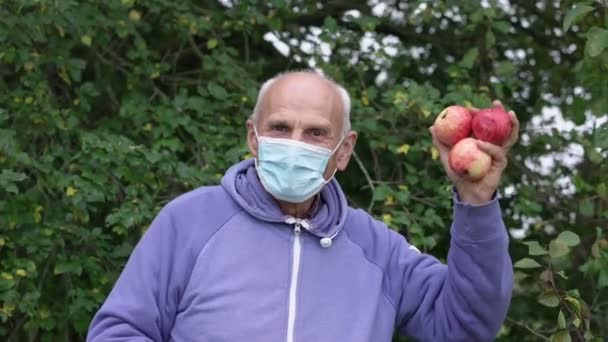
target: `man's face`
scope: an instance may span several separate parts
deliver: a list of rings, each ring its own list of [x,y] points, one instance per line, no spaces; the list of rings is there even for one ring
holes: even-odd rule
[[[334,150],[342,138],[344,119],[341,98],[333,85],[328,81],[317,75],[305,73],[295,73],[283,77],[272,84],[263,100],[260,113],[256,123],[258,134],[262,136],[297,140],[329,149]],[[335,169],[345,170],[356,140],[356,132],[348,132],[339,148],[330,159],[324,175],[326,180],[331,177]],[[248,121],[248,142],[251,153],[257,157],[257,139],[253,130],[253,122]]]

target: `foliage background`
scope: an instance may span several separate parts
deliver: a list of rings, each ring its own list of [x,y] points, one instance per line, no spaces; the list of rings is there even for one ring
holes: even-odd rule
[[[484,107],[497,97],[518,113],[522,126],[520,144],[513,150],[501,190],[505,221],[512,230],[511,254],[516,266],[516,286],[509,314],[497,341],[598,340],[608,336],[608,166],[605,160],[608,153],[608,4],[604,1],[450,1],[446,0],[376,1],[170,1],[0,0],[0,339],[12,341],[56,341],[81,340],[96,309],[105,298],[131,250],[162,205],[179,194],[202,185],[215,184],[228,166],[246,157],[244,122],[252,109],[260,82],[281,71],[314,65],[346,86],[353,98],[352,127],[361,133],[354,161],[339,178],[353,206],[364,207],[402,233],[424,251],[446,258],[451,210],[449,187],[426,130],[442,107],[456,103]]]

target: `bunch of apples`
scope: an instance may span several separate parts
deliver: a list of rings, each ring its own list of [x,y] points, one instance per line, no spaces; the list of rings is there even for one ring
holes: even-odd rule
[[[463,175],[472,180],[478,180],[484,177],[490,169],[492,161],[491,156],[479,149],[475,139],[482,140],[500,146],[504,144],[511,134],[512,124],[509,114],[500,106],[482,109],[474,112],[463,106],[454,105],[446,108],[439,113],[434,124],[434,132],[437,139],[442,143],[450,147],[449,156],[449,166],[456,174]]]

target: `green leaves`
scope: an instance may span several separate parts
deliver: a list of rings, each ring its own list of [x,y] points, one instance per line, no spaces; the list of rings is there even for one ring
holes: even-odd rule
[[[556,307],[558,306],[560,302],[558,297],[555,293],[554,291],[546,291],[538,298],[538,302],[548,307]]]
[[[185,2],[178,5],[164,1],[127,9],[119,1],[106,4],[63,1],[55,4],[35,2],[18,14],[13,12],[13,4],[6,4],[0,30],[0,190],[0,340],[7,340],[9,332],[5,327],[17,327],[15,337],[37,340],[65,340],[67,335],[81,341],[93,314],[107,295],[133,248],[162,206],[177,195],[205,184],[217,184],[224,171],[245,155],[243,135],[245,119],[257,90],[254,84],[268,72],[258,51],[268,52],[269,48],[251,47],[252,60],[246,64],[241,50],[236,49],[230,35],[248,32],[251,45],[264,40],[251,34],[251,18],[259,18],[258,11],[251,9],[240,15],[194,13],[193,3]],[[270,56],[267,61],[282,65]]]
[[[207,88],[210,94],[214,97],[219,100],[221,100],[225,99],[228,95],[228,94],[224,88],[218,84],[214,82],[209,82],[207,86]]]
[[[329,16],[326,16],[324,20],[323,27],[331,33],[336,33],[338,30],[338,26],[337,22],[333,17]]]
[[[569,332],[567,331],[560,331],[551,337],[551,342],[571,342],[571,338]]]
[[[355,19],[355,23],[356,21],[360,26],[362,30],[367,31],[374,31],[376,27],[380,22],[380,21],[377,17],[373,16],[368,16],[364,15],[357,18]]]
[[[92,40],[91,36],[87,35],[83,35],[81,38],[81,42],[86,46],[91,46],[92,42]]]
[[[605,48],[608,48],[608,29],[605,29],[597,27],[592,27],[587,34],[587,42],[585,47],[585,51],[588,56],[593,57],[597,57],[602,53]]]
[[[514,266],[515,268],[526,269],[540,268],[541,266],[539,263],[534,260],[530,258],[523,258],[515,263]]]
[[[559,258],[567,254],[568,254],[570,247],[574,247],[580,244],[580,237],[575,233],[571,231],[563,231],[554,239],[549,243],[549,248],[548,252],[538,241],[526,241],[522,243],[528,246],[528,254],[532,256],[540,256],[549,254],[550,258]]]
[[[79,276],[82,272],[82,265],[80,265],[78,261],[64,261],[56,264],[53,270],[53,274],[58,275],[65,273],[71,273]]]
[[[551,241],[549,245],[549,253],[552,258],[558,258],[563,256],[566,255],[569,251],[568,245],[564,242],[556,239],[556,240]]]
[[[569,253],[569,248],[576,246],[580,243],[580,238],[576,233],[569,231],[562,231],[555,240],[550,241],[548,251],[536,241],[528,241],[522,242],[528,246],[528,254],[532,256],[540,256],[549,254],[550,258],[559,258]]]
[[[528,246],[529,250],[529,255],[535,256],[548,254],[548,252],[537,242],[539,241],[528,241],[523,243]]]
[[[582,200],[579,204],[579,208],[578,208],[581,215],[585,217],[591,217],[594,215],[595,209],[595,205],[593,201],[591,200]]]
[[[24,173],[20,172],[13,172],[15,171],[4,169],[0,174],[0,188],[9,193],[15,193],[15,194],[19,192],[17,185],[17,183],[24,181],[28,177]]]
[[[595,9],[591,6],[587,5],[584,3],[576,3],[572,9],[567,13],[564,19],[563,30],[566,31],[574,24],[584,17],[587,14]]]
[[[595,131],[594,139],[595,145],[595,147],[605,150],[606,149],[608,149],[608,122],[605,122],[599,126]]]
[[[214,39],[209,39],[207,42],[207,48],[210,50],[216,48],[218,44],[218,40],[213,38]]]
[[[472,68],[474,63],[478,57],[479,53],[479,49],[477,48],[470,48],[465,54],[462,59],[460,63],[459,63],[463,68],[470,69]]]
[[[571,231],[563,231],[558,235],[557,240],[561,241],[562,242],[569,247],[573,247],[578,245],[579,243],[580,245],[580,237],[575,233]]]

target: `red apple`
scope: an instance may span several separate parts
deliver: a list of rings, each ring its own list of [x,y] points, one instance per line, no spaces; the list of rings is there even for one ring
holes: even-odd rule
[[[474,137],[477,139],[489,142],[499,146],[504,144],[511,133],[512,124],[508,113],[500,107],[489,108],[483,109],[474,114],[472,121],[472,128]]]
[[[459,141],[449,152],[449,166],[454,172],[460,175],[465,175],[472,180],[478,180],[484,177],[490,168],[492,160],[488,154],[479,149],[475,139],[471,138],[466,138]]]
[[[437,117],[434,124],[434,129],[435,135],[439,141],[449,146],[452,146],[462,139],[468,137],[471,132],[472,113],[465,107],[454,105],[455,106],[450,106],[441,111]]]

